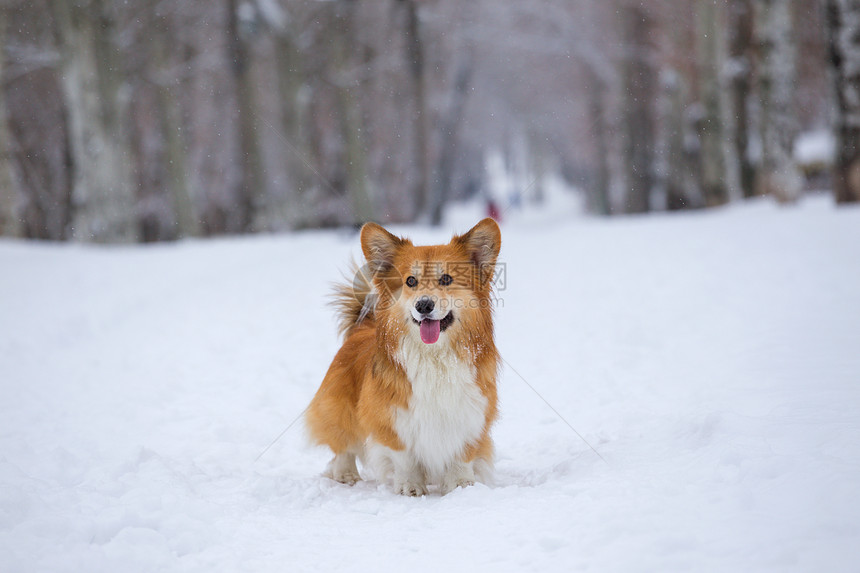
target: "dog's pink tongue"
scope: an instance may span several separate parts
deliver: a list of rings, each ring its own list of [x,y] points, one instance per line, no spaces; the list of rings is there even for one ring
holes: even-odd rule
[[[423,342],[429,344],[433,344],[438,340],[440,333],[440,320],[423,319],[420,324],[420,335]]]

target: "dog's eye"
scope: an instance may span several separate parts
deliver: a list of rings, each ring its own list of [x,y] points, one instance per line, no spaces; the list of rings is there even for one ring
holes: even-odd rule
[[[413,288],[418,285],[418,280],[413,276],[409,276],[406,280],[406,285]]]
[[[440,277],[439,281],[439,285],[445,286],[450,285],[453,281],[452,277],[448,274],[444,274]]]

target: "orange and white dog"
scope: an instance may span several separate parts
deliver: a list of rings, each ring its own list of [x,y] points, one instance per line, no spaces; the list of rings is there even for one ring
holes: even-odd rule
[[[375,223],[368,223],[361,229],[361,246],[367,263],[353,285],[339,287],[337,300],[345,339],[307,411],[306,421],[310,436],[315,443],[329,446],[334,453],[325,475],[350,486],[360,479],[356,464],[357,457],[379,478],[392,479],[395,492],[415,496],[427,494],[431,485],[438,485],[441,494],[488,479],[493,451],[490,429],[497,416],[496,376],[500,359],[494,341],[492,314],[492,279],[501,241],[499,226],[489,217],[445,245],[415,246],[408,239],[396,237]]]

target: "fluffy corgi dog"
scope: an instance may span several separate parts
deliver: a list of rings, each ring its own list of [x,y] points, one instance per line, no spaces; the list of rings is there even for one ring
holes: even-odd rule
[[[329,447],[335,453],[324,475],[351,486],[360,479],[356,464],[357,456],[379,478],[391,480],[396,493],[414,496],[425,495],[434,484],[442,494],[485,480],[492,466],[493,446],[489,431],[498,414],[496,380],[499,358],[494,342],[492,315],[492,280],[502,238],[497,222],[487,217],[462,236],[454,236],[447,245],[415,246],[408,239],[398,238],[372,222],[361,228],[361,247],[367,262],[353,284],[339,287],[337,300],[344,340],[306,413],[306,424],[312,441]]]

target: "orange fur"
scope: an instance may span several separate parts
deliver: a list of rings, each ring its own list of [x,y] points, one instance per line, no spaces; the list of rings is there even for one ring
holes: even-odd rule
[[[493,220],[485,219],[464,235],[455,237],[447,245],[415,246],[407,239],[397,238],[372,222],[364,226],[361,233],[362,246],[372,277],[373,290],[377,297],[374,309],[369,309],[368,292],[350,292],[349,287],[339,289],[337,305],[343,315],[342,328],[345,338],[307,412],[306,421],[311,438],[315,443],[328,446],[336,454],[333,463],[345,463],[349,470],[330,469],[331,477],[350,484],[359,479],[354,469],[354,456],[362,457],[368,444],[380,445],[394,452],[410,452],[410,437],[398,435],[397,416],[409,411],[415,383],[426,383],[409,379],[405,355],[411,351],[417,361],[432,360],[438,355],[453,356],[459,370],[473,373],[466,385],[473,384],[484,398],[483,426],[480,434],[456,448],[449,465],[482,461],[490,464],[492,457],[491,427],[498,414],[496,380],[499,358],[493,339],[491,278],[501,240],[499,229]],[[441,313],[449,305],[454,320],[435,344],[423,344],[418,337],[418,324],[410,313],[416,301],[425,296],[434,297]],[[438,276],[448,268],[458,270],[450,285],[441,285]],[[446,412],[431,409],[421,411],[421,416],[446,417]],[[401,493],[419,494],[425,492],[420,483],[418,488],[406,488]],[[404,281],[409,276],[416,277],[419,286],[409,288]],[[466,476],[458,481],[455,485],[466,485],[472,481]],[[445,373],[440,371],[443,391]]]

